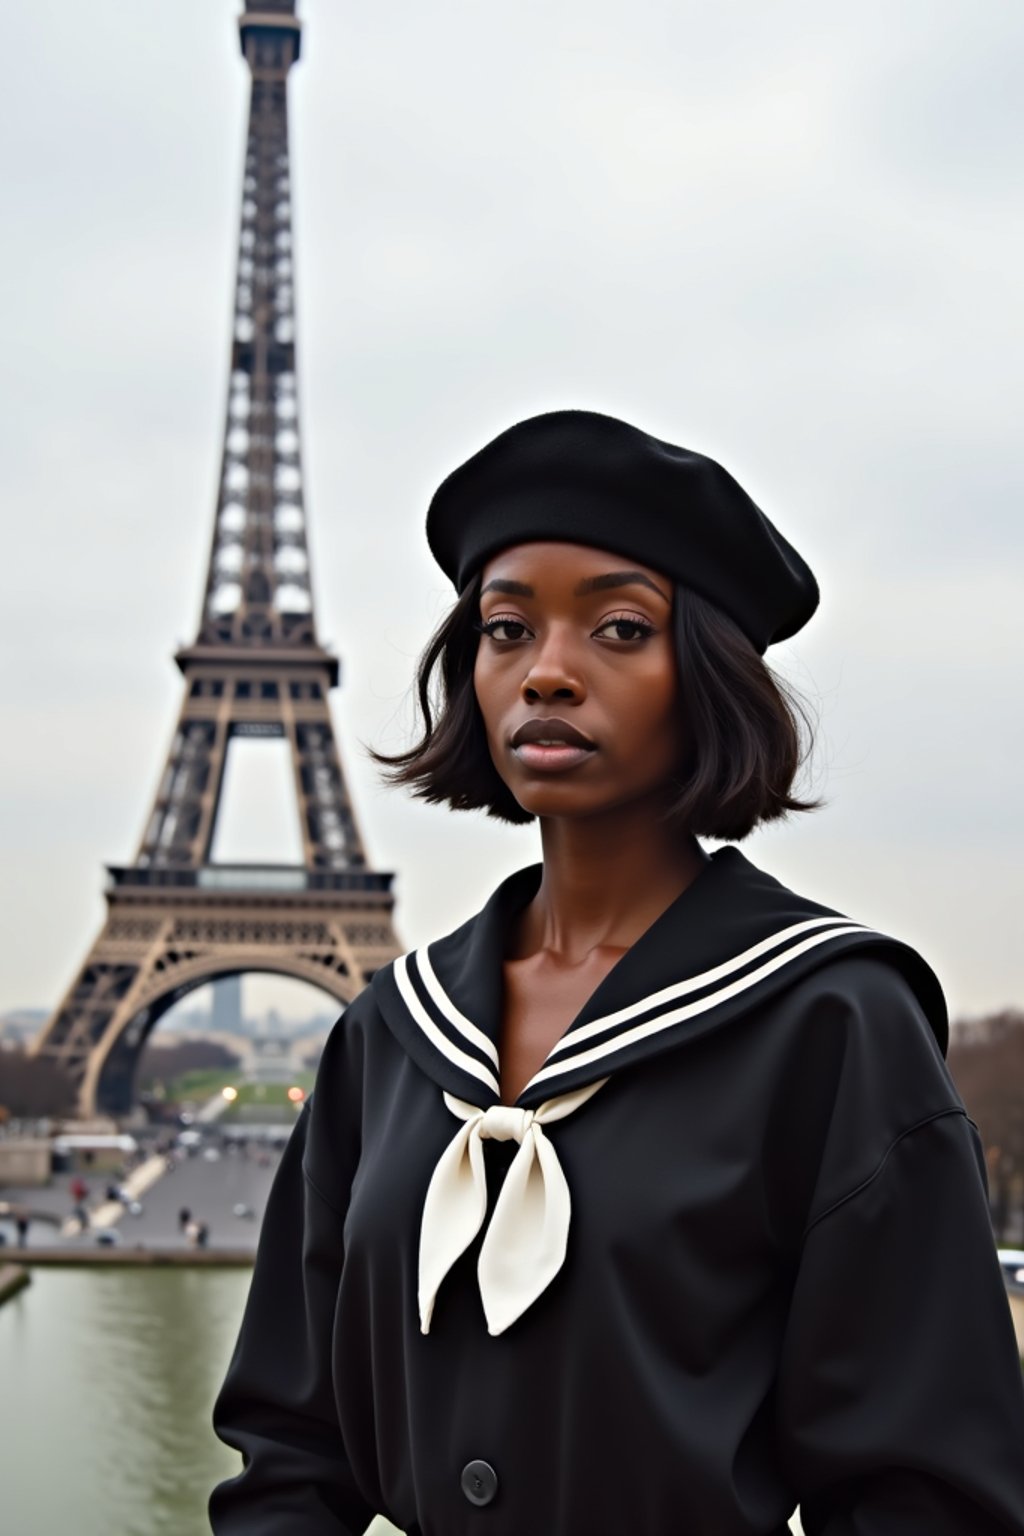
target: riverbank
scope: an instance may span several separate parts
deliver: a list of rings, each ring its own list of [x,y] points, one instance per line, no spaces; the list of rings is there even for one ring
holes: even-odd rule
[[[0,1266],[0,1306],[30,1284],[31,1277],[29,1272],[23,1265],[15,1263],[5,1263]]]
[[[133,1267],[252,1268],[255,1256],[253,1249],[160,1248],[99,1246],[93,1247],[50,1247],[33,1246],[5,1250],[5,1270],[38,1267]]]

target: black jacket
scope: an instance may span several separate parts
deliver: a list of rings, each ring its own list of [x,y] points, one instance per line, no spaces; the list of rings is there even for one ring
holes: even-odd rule
[[[989,1221],[981,1146],[945,1067],[946,1016],[937,981],[915,952],[790,892],[726,848],[611,971],[516,1103],[525,1111],[606,1077],[605,1085],[542,1134],[572,1198],[564,1261],[515,1318],[488,1332],[476,1263],[506,1175],[524,1140],[480,1140],[488,1190],[482,1228],[438,1283],[429,1332],[422,1333],[416,1286],[421,1221],[434,1167],[472,1114],[496,1104],[502,956],[510,921],[537,889],[537,868],[506,880],[479,915],[448,937],[378,973],[337,1025],[274,1184],[239,1342],[214,1414],[219,1435],[244,1453],[245,1471],[214,1491],[210,1513],[217,1536],[358,1536],[376,1512],[421,1536],[778,1536],[797,1504],[808,1536],[1024,1536],[1024,1389]]]

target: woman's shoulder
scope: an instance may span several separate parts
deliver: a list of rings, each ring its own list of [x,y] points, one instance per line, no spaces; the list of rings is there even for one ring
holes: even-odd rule
[[[941,1056],[948,1045],[948,1012],[940,981],[926,958],[903,938],[878,928],[862,914],[848,914],[788,885],[752,864],[735,849],[729,849],[719,890],[728,897],[732,911],[747,914],[748,924],[775,932],[783,965],[780,972],[795,1003],[805,999],[842,1012],[852,1019],[890,1021],[901,1017],[908,1026],[924,1022]]]
[[[827,1203],[871,1176],[901,1138],[943,1116],[966,1113],[945,1061],[943,1043],[906,970],[906,959],[882,945],[840,954],[800,978],[775,1006],[776,1020],[785,1043],[785,1067],[777,1081],[792,1125],[790,1136],[805,1144],[809,1160],[822,1170],[817,1200]]]
[[[790,1007],[811,1012],[818,1020],[829,1018],[849,1032],[888,1039],[896,1033],[918,1038],[928,1051],[943,1057],[945,1048],[944,1014],[926,1005],[931,1002],[918,971],[931,973],[923,957],[902,941],[882,933],[866,935],[862,946],[822,958],[821,963],[795,981],[788,998]]]
[[[960,1102],[945,1061],[945,1011],[938,1017],[908,973],[908,957],[894,941],[839,954],[796,981],[782,1004],[803,1074],[820,1084],[834,1083],[836,1094],[863,1099],[866,1110],[895,1125],[904,1125],[935,1109]]]

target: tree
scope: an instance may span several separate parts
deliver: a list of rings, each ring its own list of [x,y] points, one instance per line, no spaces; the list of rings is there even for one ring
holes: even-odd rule
[[[948,1057],[950,1069],[972,1119],[978,1124],[985,1148],[989,1174],[993,1221],[997,1234],[1003,1239],[1011,1225],[1015,1205],[1024,1221],[1024,1012],[1006,1010],[982,1019],[954,1025]]]
[[[0,1050],[0,1103],[8,1113],[4,1118],[26,1119],[60,1116],[74,1111],[77,1097],[76,1086],[66,1072],[52,1059],[41,1056],[30,1056],[22,1046]]]
[[[239,1056],[218,1042],[201,1039],[184,1039],[167,1046],[155,1046],[151,1043],[144,1051],[139,1064],[138,1081],[145,1086],[155,1083],[169,1084],[190,1071],[234,1070],[240,1063]]]

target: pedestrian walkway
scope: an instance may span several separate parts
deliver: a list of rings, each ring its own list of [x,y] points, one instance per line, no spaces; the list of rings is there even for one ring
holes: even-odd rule
[[[178,1249],[182,1257],[196,1249],[196,1230],[206,1228],[205,1255],[222,1249],[232,1255],[255,1250],[260,1222],[288,1127],[277,1137],[261,1126],[232,1125],[229,1137],[224,1135],[212,1111],[222,1112],[226,1104],[219,1094],[205,1104],[181,1141],[172,1148],[170,1138],[123,1177],[92,1171],[72,1176],[57,1173],[47,1186],[0,1190],[0,1210],[5,1202],[14,1208],[5,1221],[0,1215],[0,1257],[15,1259],[32,1249],[80,1251],[98,1246],[165,1251]],[[15,1213],[23,1209],[30,1219],[26,1236],[16,1231]],[[85,1183],[88,1192],[78,1196],[74,1183]],[[86,1224],[79,1219],[83,1209],[89,1216]]]
[[[167,1157],[160,1153],[149,1158],[130,1173],[119,1186],[129,1201],[139,1201],[167,1171]],[[89,1230],[100,1230],[114,1226],[126,1212],[123,1200],[106,1200],[89,1212]],[[71,1237],[83,1231],[82,1223],[73,1215],[65,1221],[61,1229],[62,1235]]]

